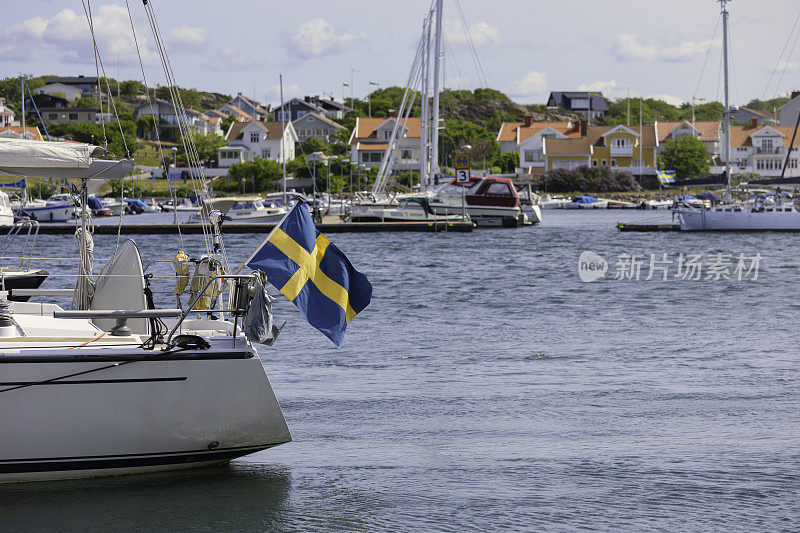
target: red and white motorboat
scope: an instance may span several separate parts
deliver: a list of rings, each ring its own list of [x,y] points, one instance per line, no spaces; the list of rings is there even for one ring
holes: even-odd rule
[[[479,226],[494,226],[511,227],[533,222],[527,220],[520,207],[520,199],[511,179],[499,177],[472,177],[468,183],[458,183],[454,180],[449,183],[438,188],[429,200],[430,210],[437,215],[457,215],[465,213]]]

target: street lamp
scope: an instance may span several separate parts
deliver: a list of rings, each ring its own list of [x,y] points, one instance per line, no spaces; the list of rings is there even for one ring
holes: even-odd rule
[[[338,159],[338,157],[334,155],[328,157],[327,164],[326,182],[327,190],[327,199],[328,205],[327,214],[330,214],[332,203],[330,183],[331,166],[334,161]]]

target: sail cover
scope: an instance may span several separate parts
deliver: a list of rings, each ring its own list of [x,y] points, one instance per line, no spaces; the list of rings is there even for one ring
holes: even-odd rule
[[[92,153],[97,147],[82,143],[37,141],[17,139],[0,139],[0,166],[17,167],[37,167],[41,166],[52,167],[86,168],[90,166]]]
[[[130,159],[117,160],[99,159],[108,153],[103,148],[83,143],[38,141],[0,138],[0,172],[21,176],[54,177],[73,179],[74,178],[90,178],[119,179],[125,176],[134,164]]]

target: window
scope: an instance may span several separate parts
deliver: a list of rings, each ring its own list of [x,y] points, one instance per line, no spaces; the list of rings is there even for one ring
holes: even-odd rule
[[[371,155],[371,161],[374,162],[381,162],[383,154],[382,152],[373,152]]]
[[[796,169],[798,168],[798,160],[796,159],[790,159],[789,162],[789,168]]]
[[[259,141],[260,136],[259,133],[251,133],[250,136],[250,142],[253,143],[258,143]]]
[[[601,166],[607,166],[607,160],[603,159],[601,161]]]
[[[507,183],[494,183],[489,186],[486,192],[487,195],[509,195],[511,194],[508,187]]]
[[[298,110],[297,117],[300,118],[307,115],[307,112],[305,111],[299,111]]]
[[[762,150],[765,152],[772,152],[773,150],[773,139],[762,139]]]
[[[530,151],[525,151],[525,162],[534,162],[534,155],[535,151],[529,150]]]
[[[367,152],[365,152],[361,154],[362,158],[362,162],[367,163],[370,161],[370,154]]]
[[[598,165],[598,161],[595,159],[592,160],[592,165],[593,167],[597,167]]]
[[[611,167],[616,167],[617,165],[617,163],[615,159],[612,159],[611,162]]]
[[[55,120],[58,118],[58,114],[56,113],[50,113],[48,116],[49,120]]]
[[[556,138],[556,134],[552,133],[545,133],[547,134],[543,134],[540,136],[544,139],[552,139]]]
[[[385,140],[389,140],[391,137],[392,132],[387,130],[388,131],[384,131],[384,138]]]
[[[411,160],[412,158],[412,151],[409,149],[403,149],[401,153],[401,159],[406,160]]]
[[[77,121],[78,119],[78,114],[76,113],[70,113],[69,116],[69,120],[73,120]]]
[[[268,147],[267,149],[262,149],[261,153],[261,157],[265,159],[269,159],[271,156],[271,151]]]

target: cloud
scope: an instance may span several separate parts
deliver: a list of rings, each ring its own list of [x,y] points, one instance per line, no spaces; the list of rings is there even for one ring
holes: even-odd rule
[[[656,100],[660,100],[673,106],[680,107],[685,101],[679,97],[671,95],[665,94],[655,94],[647,97]]]
[[[485,22],[479,22],[469,26],[469,33],[475,46],[480,47],[490,44],[494,45],[498,44],[500,35],[500,29]],[[449,44],[456,45],[468,45],[467,33],[459,21],[452,20],[448,20],[443,22],[444,37]]]
[[[294,97],[302,97],[303,95],[298,85],[294,84],[284,84],[283,91],[283,97],[285,102]],[[278,84],[268,86],[265,92],[267,100],[275,102],[278,107],[280,104],[280,85]]]
[[[577,87],[579,91],[585,91],[602,92],[605,97],[616,98],[627,96],[628,92],[628,88],[625,86],[612,79],[613,80],[596,81],[586,84],[581,84]],[[630,94],[634,97],[634,92]]]
[[[513,96],[520,97],[531,97],[543,94],[548,88],[547,74],[535,71],[530,71],[521,79],[513,82],[508,89],[508,93]]]
[[[169,43],[177,48],[182,48],[189,49],[201,46],[207,43],[208,39],[208,33],[206,29],[202,27],[192,27],[183,25],[171,29],[168,34]]]
[[[297,28],[289,41],[288,52],[297,58],[306,59],[330,55],[342,52],[348,44],[364,38],[364,34],[359,34],[336,30],[331,23],[321,18],[317,18],[308,21]]]
[[[776,71],[796,72],[800,71],[800,64],[784,60],[780,60],[776,68]]]
[[[617,60],[626,62],[630,61],[663,62],[682,63],[691,61],[705,54],[712,40],[698,41],[685,41],[669,44],[663,44],[659,43],[651,44],[644,42],[641,36],[630,34],[621,34],[611,46],[611,53]]]

